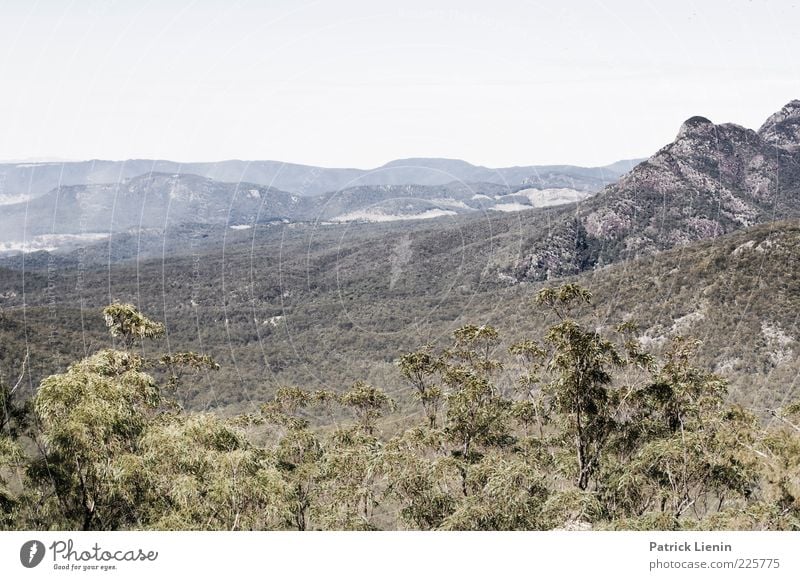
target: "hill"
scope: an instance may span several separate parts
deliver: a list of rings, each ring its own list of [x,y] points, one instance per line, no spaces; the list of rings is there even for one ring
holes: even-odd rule
[[[533,236],[522,260],[508,271],[519,280],[543,280],[571,274],[607,264],[716,237],[742,228],[776,219],[800,216],[800,145],[796,128],[800,118],[800,101],[792,101],[767,121],[758,132],[730,123],[716,125],[704,117],[692,117],[682,125],[675,140],[574,211],[565,211],[546,231]]]
[[[30,201],[3,206],[0,216],[0,255],[41,250],[50,251],[90,245],[98,241],[106,245],[117,243],[107,237],[120,234],[142,238],[161,231],[165,239],[188,227],[226,226],[236,230],[276,221],[299,222],[397,221],[415,219],[425,219],[491,210],[512,212],[539,207],[555,206],[586,199],[590,192],[564,188],[539,189],[521,186],[516,189],[492,183],[472,183],[454,182],[443,185],[389,185],[355,186],[321,195],[303,196],[256,184],[221,182],[195,175],[151,173],[112,184],[79,185],[60,187]]]

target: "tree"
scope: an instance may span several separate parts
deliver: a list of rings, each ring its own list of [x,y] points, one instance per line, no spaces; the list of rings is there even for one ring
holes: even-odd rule
[[[33,402],[39,429],[36,440],[42,455],[29,466],[28,475],[35,497],[29,502],[27,518],[36,526],[86,530],[135,528],[178,529],[253,529],[274,528],[286,518],[289,494],[271,453],[252,446],[232,423],[209,414],[184,414],[165,397],[156,379],[145,371],[149,362],[131,351],[103,350],[69,367],[66,373],[50,376],[41,383]],[[133,337],[157,336],[161,327],[127,305],[112,305],[106,311],[110,329],[130,345]],[[160,362],[170,370],[167,388],[172,389],[185,369],[216,368],[210,358],[191,353],[163,356]]]
[[[304,531],[310,528],[309,515],[318,497],[318,490],[320,483],[321,462],[324,454],[323,446],[317,437],[308,428],[289,428],[287,432],[279,441],[275,450],[276,465],[287,487],[288,514],[287,522],[299,531]]]
[[[450,530],[529,530],[544,529],[546,525],[543,515],[543,508],[550,492],[545,478],[537,461],[523,453],[510,454],[492,451],[470,470],[466,484],[471,491],[442,522],[441,529]]]
[[[62,527],[84,529],[114,529],[139,523],[138,497],[135,491],[124,484],[137,464],[130,459],[138,452],[140,440],[154,411],[161,402],[160,391],[153,378],[143,371],[143,358],[128,352],[104,350],[70,366],[66,373],[50,376],[43,381],[32,403],[40,424],[40,432],[37,438],[43,456],[32,465],[29,474],[42,491],[41,501],[44,511],[58,514]]]
[[[320,464],[320,484],[319,492],[320,500],[315,507],[317,518],[325,529],[358,530],[370,530],[377,529],[374,519],[374,509],[378,505],[380,492],[378,485],[382,470],[382,446],[378,438],[367,432],[360,426],[337,428],[328,440]]]
[[[142,314],[133,304],[115,302],[104,308],[103,315],[107,326],[112,337],[120,339],[125,350],[130,350],[136,340],[151,339],[160,337],[166,332],[163,324],[151,320]]]
[[[618,462],[606,473],[605,484],[601,490],[611,519],[619,520],[618,525],[641,529],[649,527],[678,527],[688,513],[698,520],[723,511],[732,500],[747,500],[754,493],[758,478],[754,450],[758,428],[756,417],[742,408],[725,403],[726,383],[720,377],[692,366],[690,358],[700,343],[677,336],[664,356],[664,364],[653,367],[651,380],[643,386],[630,391],[627,396],[627,422],[620,426]]]
[[[795,402],[782,409],[768,409],[768,422],[753,450],[758,458],[761,475],[761,484],[754,502],[738,512],[734,517],[721,522],[721,526],[728,526],[735,529],[778,530],[800,530],[800,402]]]
[[[497,371],[502,369],[502,364],[491,357],[499,341],[499,332],[493,327],[489,325],[464,325],[453,332],[453,346],[444,353],[445,357],[461,365],[468,367],[474,372],[488,377]]]
[[[11,525],[12,521],[12,515],[17,503],[15,496],[10,490],[6,481],[2,476],[3,472],[6,469],[22,461],[24,456],[16,441],[4,434],[0,434],[0,529],[5,529]]]
[[[399,360],[399,365],[402,376],[414,387],[416,396],[421,403],[428,420],[429,428],[436,428],[438,415],[442,404],[443,392],[440,386],[433,382],[433,378],[442,366],[442,360],[430,353],[430,346],[421,350],[403,355]]]
[[[510,442],[507,421],[509,414],[510,402],[497,394],[493,385],[486,379],[463,369],[452,368],[445,372],[444,380],[450,388],[447,398],[447,405],[444,431],[457,447],[454,454],[469,463],[481,458],[481,453],[475,449],[476,445],[489,446],[506,444]]]
[[[391,439],[385,446],[382,453],[383,469],[387,476],[388,484],[385,495],[400,504],[399,515],[402,522],[422,530],[430,530],[439,528],[447,517],[454,512],[460,500],[460,490],[454,495],[450,481],[459,474],[456,461],[447,450],[445,438],[441,430],[436,430],[414,427]]]
[[[426,457],[410,457],[411,449],[399,439],[392,447],[392,457],[397,463],[391,463],[390,489],[408,504],[404,510],[405,518],[426,529],[443,524],[474,487],[469,485],[471,469],[480,463],[487,448],[510,445],[514,440],[508,429],[511,403],[498,392],[492,381],[492,375],[502,369],[502,364],[492,357],[499,340],[499,333],[491,326],[466,325],[453,332],[453,345],[437,355],[429,347],[401,358],[401,370],[416,388],[426,410],[429,436],[415,435],[413,441],[439,442],[425,453]],[[436,477],[448,477],[447,473],[458,474],[461,499],[449,495],[449,482],[437,481]],[[436,428],[440,402],[444,402],[443,423],[440,430]],[[408,468],[412,465],[426,475],[416,479]],[[423,452],[423,447],[416,446],[417,452]]]
[[[289,509],[289,492],[269,452],[251,445],[242,431],[220,417],[207,413],[168,413],[160,416],[149,427],[141,439],[136,457],[137,467],[136,480],[128,483],[143,486],[142,519],[144,526],[153,529],[184,530],[240,530],[273,529],[282,527]]]
[[[324,453],[322,442],[309,428],[309,421],[296,415],[302,410],[318,401],[325,403],[330,399],[330,393],[323,391],[312,393],[296,387],[282,387],[277,391],[273,401],[262,406],[261,411],[261,420],[285,429],[274,449],[276,466],[285,485],[287,506],[285,522],[299,531],[309,530],[310,517],[318,497],[321,475],[321,464]]]
[[[549,306],[561,321],[549,329],[545,340],[553,349],[546,369],[554,378],[545,386],[545,393],[551,400],[555,410],[564,416],[563,426],[573,441],[577,467],[575,481],[579,489],[586,490],[592,477],[599,467],[609,438],[616,428],[614,417],[618,396],[609,387],[612,381],[611,370],[623,366],[623,361],[613,343],[605,339],[595,330],[583,328],[569,316],[573,307],[582,302],[589,303],[592,295],[586,290],[570,283],[557,289],[546,288],[540,291],[537,297],[537,304]]]
[[[27,402],[20,402],[19,391],[26,373],[26,369],[28,357],[27,354],[22,362],[22,367],[20,375],[13,387],[7,385],[4,381],[0,381],[0,436],[5,436],[11,439],[16,439],[23,434],[30,424],[30,406]]]
[[[362,430],[368,435],[372,435],[375,428],[376,421],[388,411],[394,408],[394,402],[382,389],[376,388],[362,381],[358,381],[339,397],[341,404],[352,410]]]
[[[18,402],[19,389],[25,376],[27,355],[22,364],[22,371],[14,386],[10,387],[4,382],[0,380],[0,528],[4,528],[11,524],[11,517],[17,503],[16,498],[9,488],[4,476],[6,470],[16,470],[18,465],[23,463],[24,455],[17,440],[28,430],[30,419],[30,404]]]
[[[169,388],[176,392],[181,385],[184,376],[188,374],[197,374],[201,372],[210,370],[215,371],[219,370],[219,365],[208,355],[203,355],[190,351],[164,355],[159,359],[159,363],[167,370],[168,378],[167,384]]]

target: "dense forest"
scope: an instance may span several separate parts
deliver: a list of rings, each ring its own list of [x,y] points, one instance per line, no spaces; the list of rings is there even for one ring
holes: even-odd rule
[[[523,305],[528,316],[546,316],[546,331],[506,346],[499,328],[466,324],[454,331],[449,345],[424,345],[400,357],[394,371],[414,398],[414,408],[403,408],[379,386],[361,380],[337,390],[282,386],[256,411],[227,416],[183,409],[182,396],[200,374],[215,373],[219,366],[211,357],[190,352],[155,353],[166,328],[129,304],[114,302],[102,311],[112,344],[42,380],[30,398],[23,395],[22,378],[0,384],[0,528],[13,529],[377,530],[705,529],[800,530],[800,404],[790,401],[781,408],[748,408],[730,401],[725,380],[695,363],[699,341],[679,335],[655,355],[645,349],[632,322],[609,329],[591,320],[591,292],[578,284],[539,288]],[[496,380],[500,374],[516,376],[515,383]],[[24,377],[27,358],[18,371]]]

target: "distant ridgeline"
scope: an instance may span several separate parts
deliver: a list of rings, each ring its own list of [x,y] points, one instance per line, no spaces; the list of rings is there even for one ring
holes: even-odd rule
[[[3,180],[0,200],[0,256],[33,251],[62,251],[106,240],[110,236],[165,234],[188,228],[226,226],[235,231],[280,222],[327,224],[350,222],[380,222],[429,219],[492,211],[509,212],[568,204],[583,200],[613,181],[636,162],[619,162],[606,167],[538,166],[490,169],[455,160],[413,159],[393,162],[374,170],[328,169],[269,162],[226,161],[215,164],[178,164],[164,161],[80,162],[0,165],[0,176]]]

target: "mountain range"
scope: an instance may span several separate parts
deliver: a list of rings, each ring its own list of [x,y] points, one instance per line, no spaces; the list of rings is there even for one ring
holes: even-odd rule
[[[519,280],[545,280],[586,270],[715,237],[776,218],[800,217],[800,102],[795,99],[773,115],[756,131],[731,123],[715,124],[706,118],[695,116],[682,123],[675,140],[576,209],[565,209],[546,231],[534,233],[523,257],[510,272]]]
[[[39,163],[0,166],[5,203],[0,203],[0,255],[25,251],[69,249],[104,239],[111,235],[159,229],[168,237],[169,229],[189,225],[225,225],[242,230],[258,223],[312,221],[318,222],[387,221],[434,218],[478,211],[517,211],[581,201],[615,179],[635,162],[621,161],[604,168],[582,168],[569,166],[525,167],[492,170],[456,160],[434,159],[413,159],[393,162],[375,170],[327,169],[269,162],[201,164],[180,165],[162,161]],[[288,192],[268,183],[287,186]],[[322,187],[338,188],[318,193]]]
[[[496,169],[473,165],[463,160],[432,158],[412,158],[392,161],[380,167],[369,169],[319,167],[275,161],[253,161],[233,160],[203,163],[182,163],[164,160],[139,159],[120,161],[103,160],[23,163],[0,163],[0,201],[35,197],[60,187],[76,185],[115,184],[134,177],[155,173],[195,175],[229,183],[248,183],[282,190],[300,195],[315,195],[355,186],[386,185],[442,185],[454,182],[482,182],[508,186],[527,186],[539,188],[568,188],[583,191],[597,191],[634,166],[639,160],[619,161],[607,166],[591,168],[567,165],[523,166]]]
[[[327,223],[356,222],[378,222],[434,218],[490,210],[508,212],[573,203],[590,197],[590,192],[565,188],[536,189],[530,188],[511,190],[506,186],[490,183],[453,183],[437,186],[408,184],[402,185],[355,186],[338,191],[312,196],[302,196],[257,184],[221,182],[195,175],[151,173],[110,184],[64,186],[25,202],[3,206],[0,215],[0,254],[24,250],[55,249],[106,238],[111,235],[152,230],[158,230],[169,236],[169,230],[186,226],[222,225],[235,229],[248,229],[255,225],[279,221]]]
[[[408,392],[394,365],[398,355],[422,345],[447,343],[448,335],[462,323],[493,324],[505,333],[501,349],[520,337],[539,337],[547,324],[531,301],[540,287],[571,281],[588,287],[595,295],[595,313],[605,328],[626,320],[638,323],[640,343],[658,351],[679,333],[703,339],[699,363],[731,380],[733,398],[761,406],[791,400],[800,367],[800,266],[800,101],[792,101],[755,130],[694,116],[682,124],[675,139],[596,194],[533,207],[546,189],[482,182],[436,185],[360,185],[309,197],[261,185],[226,184],[203,176],[144,174],[116,184],[63,187],[27,204],[28,210],[75,220],[89,217],[123,232],[75,251],[56,253],[42,251],[0,260],[0,368],[7,377],[31,351],[31,384],[106,341],[99,309],[113,299],[129,301],[167,324],[170,347],[212,354],[222,367],[217,375],[201,377],[182,397],[188,406],[245,409],[266,399],[282,384],[340,388],[360,378],[385,387],[401,402]],[[436,210],[447,213],[431,219],[387,220],[375,216],[417,216]],[[55,198],[98,209],[70,214]],[[506,204],[526,205],[527,211],[482,211]],[[581,189],[553,189],[551,197]],[[23,213],[7,220],[9,228]]]

